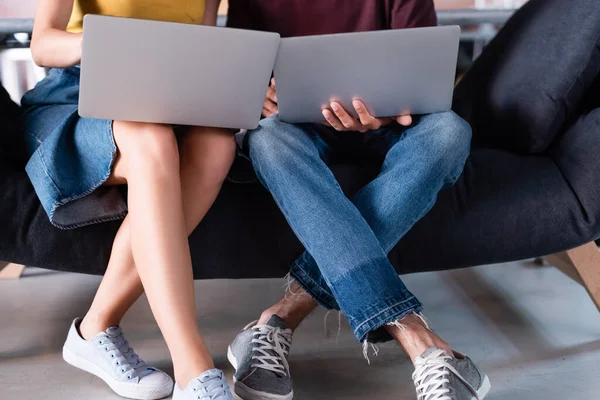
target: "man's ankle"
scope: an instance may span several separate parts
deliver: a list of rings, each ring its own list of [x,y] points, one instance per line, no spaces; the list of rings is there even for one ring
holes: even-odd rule
[[[300,324],[310,313],[318,305],[308,296],[308,301],[304,300],[301,302],[295,302],[284,299],[264,311],[263,311],[257,325],[265,325],[273,315],[276,315],[282,319],[291,330],[296,330]]]
[[[276,315],[281,318],[290,329],[295,330],[300,322],[296,318],[292,318],[289,313],[285,310],[278,307],[274,306],[262,312],[261,316],[258,322],[258,325],[266,325],[272,316]]]
[[[312,297],[295,281],[290,281],[284,297],[263,312],[258,322],[259,325],[265,325],[273,315],[276,315],[285,321],[286,325],[294,331],[300,324],[318,305]]]
[[[272,315],[277,315],[281,318],[283,319],[283,316],[278,315],[277,313],[272,310],[272,308],[270,308],[263,311],[257,323],[257,325],[266,325]]]
[[[451,346],[431,330],[423,318],[416,314],[411,314],[403,319],[390,324],[386,328],[388,331],[401,346],[414,364],[416,358],[420,356],[431,347],[436,347],[449,353],[452,354]]]

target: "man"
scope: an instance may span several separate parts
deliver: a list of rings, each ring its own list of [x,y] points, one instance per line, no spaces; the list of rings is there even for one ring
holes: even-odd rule
[[[421,315],[422,305],[406,288],[386,256],[407,231],[431,209],[440,191],[455,183],[462,172],[470,148],[471,130],[467,123],[451,112],[425,116],[413,119],[409,116],[373,118],[361,102],[355,101],[353,105],[360,118],[354,119],[336,102],[323,110],[323,124],[287,124],[277,118],[276,82],[272,81],[263,110],[265,118],[257,129],[248,134],[249,155],[260,180],[271,193],[291,226],[307,250],[291,267],[292,284],[285,297],[263,312],[259,320],[245,328],[229,347],[229,358],[236,370],[234,391],[244,400],[257,399],[287,400],[294,396],[288,361],[293,331],[318,304],[344,312],[358,340],[367,348],[368,343],[396,340],[412,360],[416,369],[413,376],[419,400],[462,400],[483,399],[491,389],[487,376],[466,357],[452,351],[450,345],[430,330]],[[292,36],[428,26],[437,24],[433,0],[321,0],[313,2],[298,0],[230,0],[229,26],[279,32],[283,37]],[[338,156],[378,158],[382,164],[380,175],[350,199],[344,195],[327,164]]]

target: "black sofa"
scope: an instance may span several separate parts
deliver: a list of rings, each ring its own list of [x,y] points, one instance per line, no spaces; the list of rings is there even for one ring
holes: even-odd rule
[[[451,269],[539,256],[566,250],[600,238],[600,104],[600,8],[595,0],[568,2],[561,0],[532,0],[512,18],[456,88],[454,109],[471,123],[474,129],[473,149],[463,175],[455,186],[441,194],[435,207],[391,252],[390,257],[399,273]],[[244,158],[238,158],[227,183],[210,213],[190,238],[195,277],[199,279],[280,277],[286,274],[288,266],[303,250],[269,195],[255,179],[250,165]],[[19,110],[2,90],[0,94],[0,260],[52,269],[94,274],[103,274],[119,222],[102,224],[65,232],[51,226],[24,172],[25,159],[19,132]],[[334,169],[343,186],[350,194],[377,174],[376,165],[338,165]]]

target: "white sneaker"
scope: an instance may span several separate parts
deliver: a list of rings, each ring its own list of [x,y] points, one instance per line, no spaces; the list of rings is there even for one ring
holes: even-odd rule
[[[212,369],[205,372],[190,382],[185,389],[180,389],[176,383],[173,394],[173,400],[233,400],[233,398],[227,382],[222,371],[218,369]]]
[[[73,323],[63,348],[63,357],[65,361],[75,367],[90,373],[102,379],[114,392],[123,397],[142,400],[150,400],[161,399],[170,395],[173,389],[173,381],[167,374],[157,369],[148,366],[132,349],[123,335],[121,328],[117,327],[108,328],[106,332],[99,333],[90,341],[83,340],[79,332],[81,319],[77,318]]]

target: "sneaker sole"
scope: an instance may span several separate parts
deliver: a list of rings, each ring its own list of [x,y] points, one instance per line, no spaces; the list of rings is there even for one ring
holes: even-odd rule
[[[234,390],[235,394],[243,400],[289,400],[293,399],[293,391],[287,395],[279,395],[262,392],[252,389],[248,387],[241,382],[237,381],[236,377],[234,375],[233,379],[234,385]],[[232,351],[230,345],[228,348],[227,357],[229,361],[233,368],[237,371],[237,361]]]
[[[159,389],[154,388],[137,384],[134,387],[132,384],[118,381],[93,363],[88,360],[77,355],[65,346],[63,349],[63,358],[66,362],[74,367],[87,372],[101,379],[116,393],[122,397],[139,400],[155,400],[162,399],[170,395],[173,390],[173,384],[164,387]]]
[[[482,385],[478,391],[477,390],[477,394],[480,400],[482,400],[488,395],[491,390],[491,383],[487,374],[484,378]],[[474,396],[471,400],[477,400]]]

